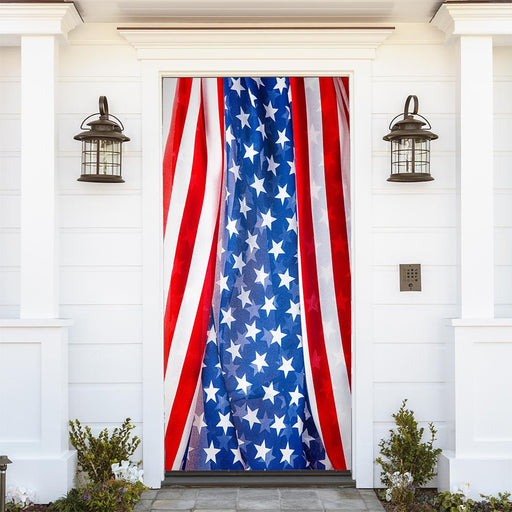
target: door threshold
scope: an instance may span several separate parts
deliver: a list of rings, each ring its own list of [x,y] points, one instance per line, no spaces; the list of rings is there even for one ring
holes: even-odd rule
[[[212,471],[167,471],[162,486],[216,487],[229,487],[233,486],[240,487],[304,487],[333,486],[349,488],[355,486],[355,482],[352,478],[350,471],[312,470],[250,471]]]

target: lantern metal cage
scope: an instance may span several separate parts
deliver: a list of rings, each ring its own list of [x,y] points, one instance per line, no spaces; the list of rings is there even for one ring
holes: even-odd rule
[[[421,182],[434,180],[430,173],[430,141],[439,138],[436,134],[432,133],[430,122],[418,113],[418,98],[414,95],[409,95],[404,106],[403,119],[395,123],[396,119],[403,114],[398,114],[389,124],[390,132],[383,139],[391,142],[391,174],[387,181],[394,182]],[[413,103],[413,111],[409,112],[411,100]]]
[[[104,95],[99,97],[99,112],[89,116],[82,121],[80,129],[84,131],[73,137],[82,142],[81,176],[77,181],[111,183],[123,183],[122,172],[122,143],[131,139],[123,134],[124,126],[118,118],[109,113],[107,99]],[[84,124],[95,115],[100,117],[95,120],[87,123],[88,130]]]

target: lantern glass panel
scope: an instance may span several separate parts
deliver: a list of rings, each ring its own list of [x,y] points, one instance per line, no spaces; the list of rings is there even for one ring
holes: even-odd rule
[[[95,139],[82,140],[82,174],[96,174],[97,151],[98,147],[98,141]]]
[[[391,166],[393,174],[426,173],[430,173],[430,141],[426,139],[412,138],[396,139],[391,141]]]

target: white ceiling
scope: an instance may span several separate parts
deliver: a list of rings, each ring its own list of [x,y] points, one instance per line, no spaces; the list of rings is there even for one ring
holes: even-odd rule
[[[295,21],[299,22],[328,21],[339,23],[380,23],[421,22],[429,20],[442,2],[441,0],[75,0],[75,4],[85,21],[94,22],[137,23],[184,21],[188,22],[209,20],[213,22],[260,21]]]

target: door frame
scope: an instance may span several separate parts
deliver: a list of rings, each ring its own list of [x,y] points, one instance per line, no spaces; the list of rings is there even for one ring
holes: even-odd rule
[[[317,24],[308,27],[280,26],[223,27],[204,24],[200,26],[119,27],[118,31],[136,50],[141,63],[142,92],[142,211],[143,269],[142,295],[143,333],[142,433],[145,482],[152,487],[159,487],[164,477],[163,325],[164,303],[163,276],[162,170],[162,77],[275,76],[348,76],[350,88],[351,158],[351,195],[352,333],[352,475],[358,487],[373,487],[373,414],[372,297],[373,289],[372,266],[372,124],[371,120],[372,64],[376,49],[393,31],[393,27],[335,27]]]

